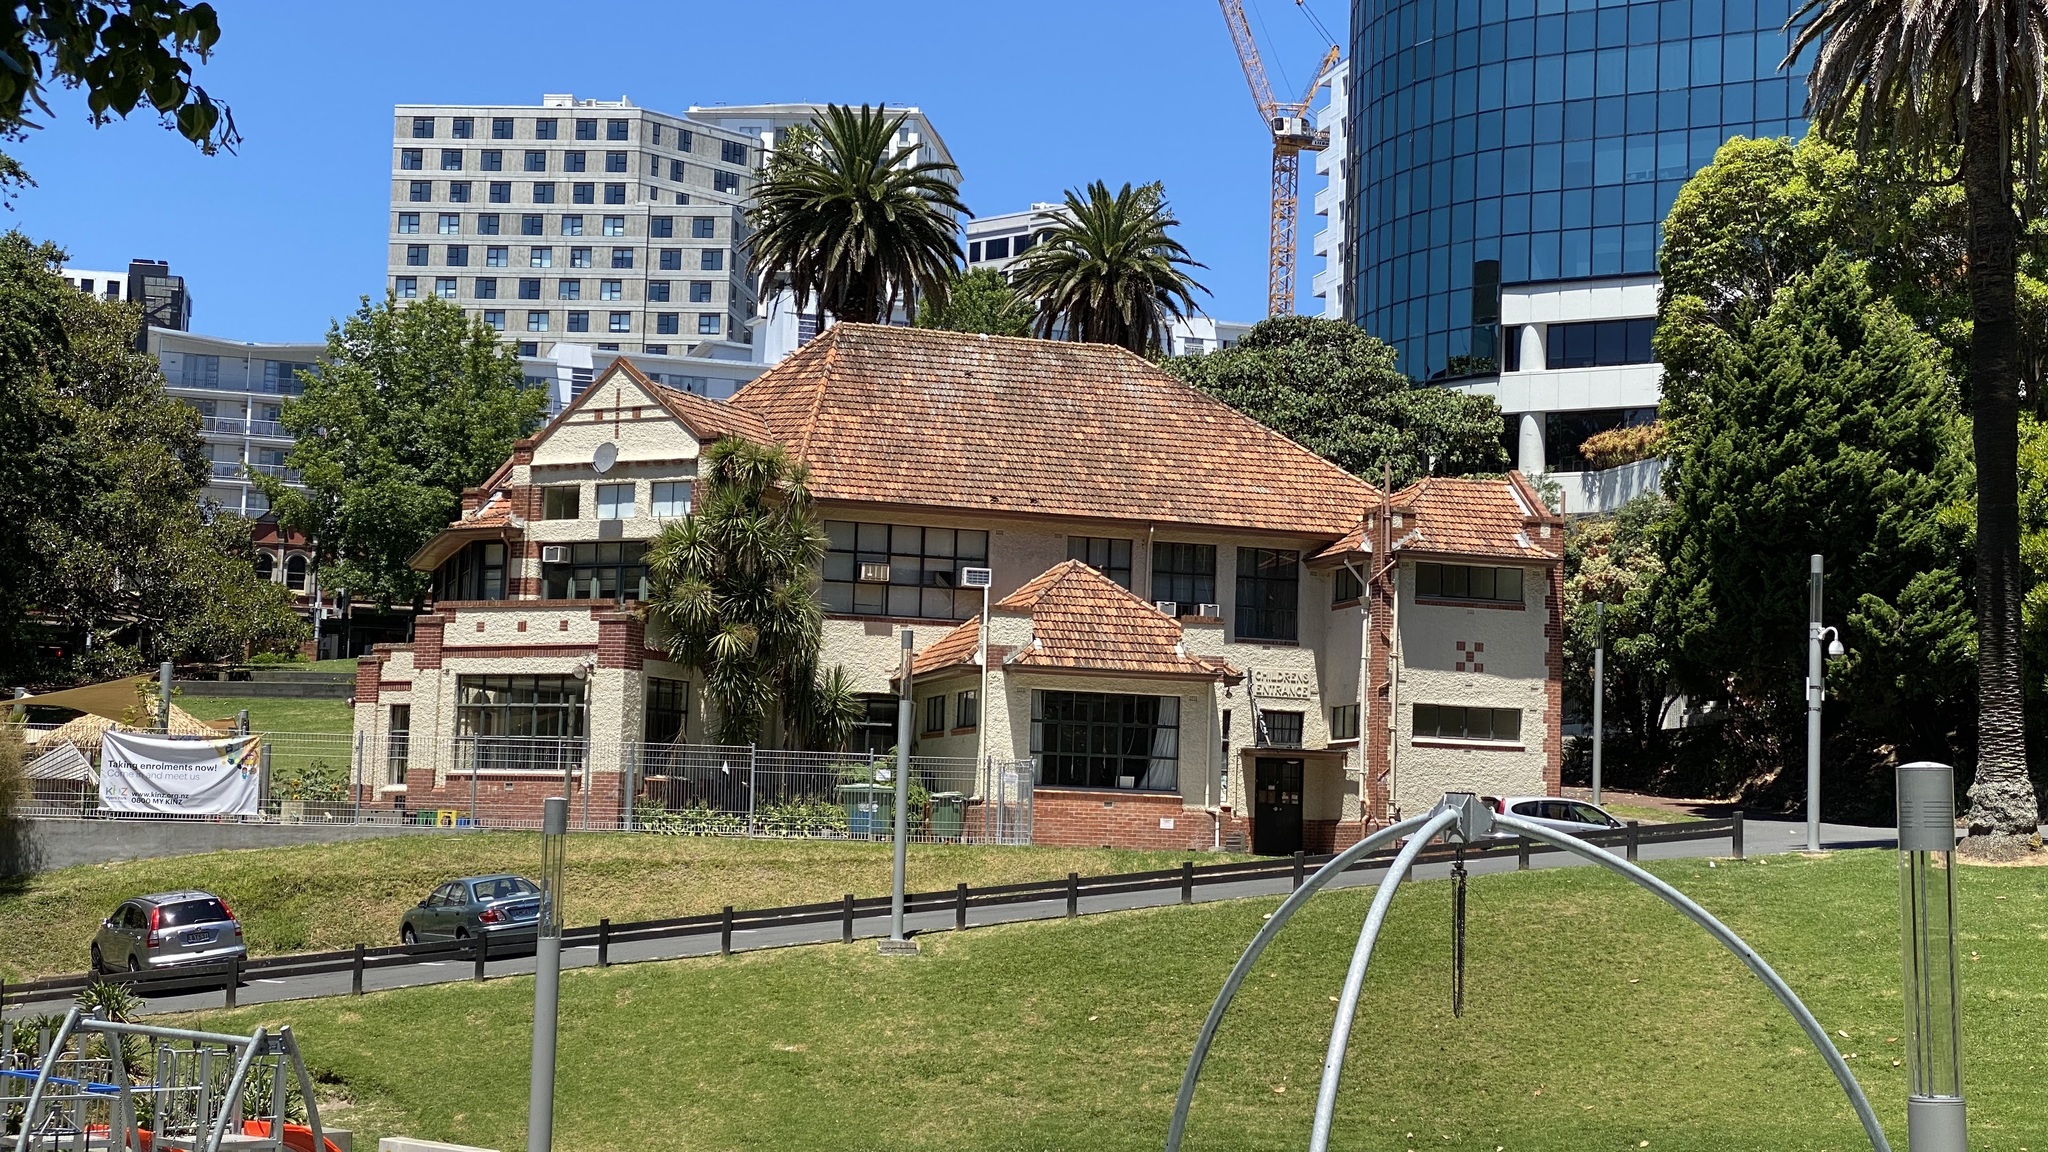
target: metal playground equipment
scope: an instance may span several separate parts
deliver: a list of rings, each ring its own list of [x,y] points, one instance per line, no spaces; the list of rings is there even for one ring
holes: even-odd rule
[[[1200,1031],[1181,1083],[1166,1143],[1166,1152],[1179,1152],[1202,1065],[1233,998],[1263,951],[1306,903],[1360,857],[1407,838],[1375,892],[1344,981],[1322,1071],[1309,1144],[1310,1152],[1327,1152],[1344,1061],[1367,968],[1394,894],[1420,852],[1440,835],[1452,845],[1474,844],[1500,829],[1552,845],[1623,876],[1666,901],[1734,954],[1764,983],[1819,1051],[1854,1109],[1874,1152],[1891,1152],[1891,1146],[1859,1084],[1817,1020],[1776,972],[1731,930],[1675,888],[1624,859],[1566,833],[1494,811],[1474,794],[1449,792],[1434,809],[1376,832],[1339,854],[1301,884],[1265,922],[1229,974]],[[1462,999],[1463,878],[1462,857],[1454,877],[1454,1007]],[[1950,1147],[1929,1142],[1927,1149]]]
[[[312,1084],[289,1027],[236,1035],[118,1022],[73,1007],[52,1035],[44,1024],[33,1037],[16,1035],[17,1022],[0,1023],[0,1148],[16,1152],[218,1152],[223,1148],[338,1152],[322,1130]],[[287,1102],[294,1089],[303,1103],[306,1124],[287,1123]]]

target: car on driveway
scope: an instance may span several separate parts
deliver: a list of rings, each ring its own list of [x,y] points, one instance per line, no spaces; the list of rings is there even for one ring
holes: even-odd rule
[[[399,935],[403,943],[487,938],[494,946],[499,940],[532,942],[536,936],[541,896],[536,884],[512,873],[463,877],[441,884],[402,917]]]
[[[247,954],[241,925],[221,898],[202,890],[180,890],[147,895],[124,901],[109,914],[95,934],[89,951],[93,973],[120,971],[139,972],[221,962]]]
[[[1622,828],[1625,824],[1590,802],[1557,797],[1485,797],[1497,813],[1510,815],[1577,836]],[[1509,831],[1499,830],[1496,835],[1513,836]]]

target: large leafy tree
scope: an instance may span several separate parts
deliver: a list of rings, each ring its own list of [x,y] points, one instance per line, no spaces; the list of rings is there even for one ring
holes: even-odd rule
[[[1970,473],[1966,420],[1939,346],[1869,284],[1862,264],[1834,254],[1778,292],[1756,320],[1717,325],[1696,295],[1665,302],[1656,347],[1667,370],[1664,407],[1670,465],[1663,479],[1671,510],[1658,527],[1658,551],[1665,568],[1658,612],[1677,679],[1698,696],[1725,698],[1758,739],[1750,750],[1787,767],[1800,759],[1809,553],[1828,561],[1828,603],[1851,655],[1830,670],[1831,716],[1855,730],[1863,757],[1827,759],[1840,784],[1823,793],[1841,806],[1885,796],[1887,782],[1872,776],[1888,753],[1902,759],[1947,757],[1969,736],[1973,622],[1967,595]]]
[[[1081,193],[1068,189],[1064,207],[1037,237],[1031,249],[1008,268],[1013,285],[1036,303],[1040,336],[1119,345],[1141,355],[1164,343],[1170,323],[1194,311],[1193,291],[1207,292],[1185,270],[1203,267],[1171,233],[1178,224],[1157,182],[1134,188],[1126,182],[1114,195],[1098,180]]]
[[[2037,837],[2038,803],[2027,769],[2021,627],[2022,573],[2018,508],[2018,420],[2023,348],[2017,280],[2021,235],[2014,190],[2015,165],[2030,182],[2035,174],[2048,91],[2048,10],[2035,0],[1806,0],[1795,19],[1804,23],[1793,51],[1819,46],[1809,81],[1809,104],[1816,126],[1830,131],[1853,123],[1866,150],[1882,144],[1932,170],[1954,167],[1968,214],[1966,279],[1970,298],[1968,381],[1976,469],[1977,763],[1969,795],[1970,852],[2002,853]]]
[[[958,170],[950,164],[916,159],[920,145],[897,143],[906,116],[863,104],[858,110],[831,104],[813,131],[793,132],[779,146],[763,172],[747,216],[754,232],[749,242],[756,274],[766,283],[785,277],[800,309],[815,305],[842,320],[865,323],[886,322],[898,304],[914,308],[919,297],[944,305],[952,274],[964,256],[957,240],[957,214],[967,213],[957,194]]]
[[[386,606],[420,603],[430,577],[409,567],[409,558],[460,512],[461,491],[484,481],[504,461],[516,440],[535,430],[546,412],[546,390],[525,386],[518,358],[498,334],[454,305],[431,298],[401,304],[393,297],[375,305],[365,297],[356,313],[331,327],[325,359],[317,372],[306,375],[304,394],[285,403],[281,422],[297,439],[286,464],[301,474],[302,488],[269,477],[254,478],[270,497],[280,527],[303,534],[314,550],[324,588],[346,588],[356,600]]]
[[[1186,382],[1289,437],[1353,473],[1379,484],[1389,468],[1396,486],[1426,474],[1452,475],[1501,472],[1510,466],[1502,442],[1502,416],[1493,399],[1415,385],[1397,370],[1393,348],[1353,325],[1320,317],[1272,317],[1253,326],[1236,345],[1204,355],[1168,359],[1162,366]]]
[[[208,517],[200,502],[208,466],[200,447],[197,411],[167,395],[156,361],[132,350],[139,317],[132,307],[78,294],[57,273],[65,254],[12,232],[0,239],[0,682],[59,681],[87,675],[124,673],[161,659],[218,660],[296,644],[304,630],[284,589],[254,575],[248,522],[229,516]],[[39,663],[30,636],[50,626],[81,633],[92,647],[60,664]]]
[[[1034,312],[1031,302],[1012,287],[1000,270],[983,268],[956,275],[943,301],[928,301],[919,310],[916,320],[917,327],[1025,338],[1030,335]]]
[[[1565,539],[1564,620],[1565,700],[1575,712],[1590,717],[1593,653],[1603,641],[1606,646],[1603,762],[1608,786],[1660,789],[1669,781],[1674,758],[1672,733],[1663,724],[1674,694],[1670,655],[1655,613],[1665,565],[1656,548],[1655,532],[1668,507],[1659,496],[1649,495],[1634,499],[1610,516],[1577,518],[1568,524]]]
[[[786,740],[826,750],[843,746],[862,707],[842,668],[819,669],[822,617],[817,591],[817,567],[825,553],[826,539],[808,490],[806,470],[778,448],[733,438],[715,443],[702,458],[703,499],[684,520],[667,525],[650,546],[648,560],[656,584],[647,614],[667,632],[662,641],[678,661],[703,676],[709,721],[715,741],[732,745],[757,743],[778,719]]]
[[[231,111],[193,81],[193,61],[206,61],[221,34],[212,5],[174,0],[17,0],[0,17],[0,140],[20,140],[25,130],[41,127],[31,115],[54,115],[46,98],[50,87],[84,88],[90,118],[96,126],[145,106],[156,112],[165,123],[209,154],[240,142]],[[0,153],[0,195],[29,179],[17,163]]]

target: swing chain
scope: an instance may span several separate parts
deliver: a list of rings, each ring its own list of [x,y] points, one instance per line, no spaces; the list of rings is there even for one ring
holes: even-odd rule
[[[1453,871],[1452,978],[1452,1005],[1454,1018],[1462,1018],[1465,995],[1466,927],[1466,903],[1467,875],[1464,859],[1465,843],[1461,840],[1456,842]]]

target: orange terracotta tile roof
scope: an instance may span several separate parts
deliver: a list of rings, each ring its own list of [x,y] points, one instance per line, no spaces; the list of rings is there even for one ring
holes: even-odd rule
[[[960,624],[913,656],[913,674],[919,676],[948,667],[975,663],[979,645],[979,618]]]
[[[1032,641],[1004,660],[1006,665],[1023,668],[1066,669],[1159,675],[1237,678],[1242,673],[1224,661],[1193,655],[1185,650],[1181,624],[1079,560],[1068,560],[1039,575],[997,604],[1005,611],[1027,611],[1031,614]]]
[[[1349,530],[1377,492],[1372,486],[1127,352],[1111,346],[839,323],[740,390],[727,404],[759,418],[810,471],[812,493],[818,499],[1046,514],[1129,522],[1254,529],[1336,537]]]
[[[1392,532],[1395,552],[1548,562],[1561,560],[1563,547],[1562,517],[1549,511],[1538,492],[1520,472],[1511,472],[1502,479],[1479,480],[1427,477],[1396,492],[1387,503],[1403,520]],[[1361,519],[1344,537],[1318,555],[1319,560],[1376,551],[1381,530]],[[1375,514],[1381,509],[1376,505],[1366,511]]]
[[[452,526],[461,528],[510,526],[519,522],[510,502],[501,491],[495,491],[479,507],[454,522]]]

